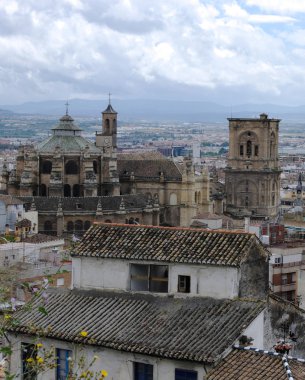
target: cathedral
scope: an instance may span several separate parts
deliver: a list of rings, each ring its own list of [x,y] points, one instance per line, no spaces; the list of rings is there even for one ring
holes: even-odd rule
[[[77,126],[66,108],[66,113],[52,129],[51,136],[34,146],[24,146],[20,148],[16,160],[16,168],[10,171],[4,166],[2,171],[1,186],[2,191],[19,198],[25,203],[26,209],[38,210],[39,219],[39,232],[61,235],[76,233],[82,234],[95,221],[119,223],[134,223],[156,225],[189,226],[192,218],[199,213],[209,211],[209,179],[206,172],[195,170],[192,160],[188,157],[179,163],[167,158],[156,152],[126,154],[117,152],[117,114],[110,102],[102,114],[102,123],[101,130],[96,132],[94,143],[82,137],[82,129]]]

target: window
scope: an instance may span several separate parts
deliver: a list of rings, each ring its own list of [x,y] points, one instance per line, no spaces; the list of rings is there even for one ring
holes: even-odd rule
[[[259,146],[257,145],[255,145],[255,156],[258,156],[259,152]]]
[[[175,369],[175,380],[197,380],[197,373],[196,371],[180,369]]]
[[[37,349],[35,345],[33,344],[25,343],[21,343],[22,366],[22,379],[25,380],[32,380],[37,379],[37,373],[35,369],[31,366],[29,364],[30,359],[35,359],[37,355]]]
[[[76,162],[72,160],[71,160],[67,162],[65,166],[65,173],[68,175],[78,174],[79,172],[79,170],[77,162]]]
[[[56,349],[57,366],[56,367],[56,380],[65,380],[68,378],[69,374],[69,359],[72,355],[72,351],[63,349]]]
[[[130,273],[130,289],[133,291],[147,291],[164,293],[168,292],[168,265],[149,265],[135,264],[131,264]]]
[[[242,145],[240,145],[240,156],[243,156],[244,152],[244,146]]]
[[[247,148],[246,146],[247,152],[247,156],[250,157],[252,153],[252,143],[249,139],[249,141],[247,141]]]
[[[182,275],[178,275],[178,292],[185,293],[190,293],[190,276]]]
[[[51,174],[52,168],[52,162],[48,160],[44,161],[43,160],[42,166],[42,170],[41,168],[42,174]]]
[[[153,365],[144,363],[134,362],[134,380],[153,380]]]

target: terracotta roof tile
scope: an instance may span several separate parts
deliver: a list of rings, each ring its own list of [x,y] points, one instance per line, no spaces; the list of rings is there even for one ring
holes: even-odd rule
[[[137,260],[152,260],[166,262],[220,265],[239,266],[242,260],[248,253],[253,244],[257,246],[261,253],[267,257],[267,252],[262,246],[256,236],[252,234],[220,231],[208,231],[200,229],[126,225],[112,224],[96,224],[89,229],[85,235],[73,255],[74,256],[88,256],[106,258]]]
[[[265,303],[261,301],[225,300],[217,300],[209,298],[172,298],[149,295],[114,292],[105,292],[56,290],[48,289],[47,316],[37,310],[42,301],[36,300],[32,308],[18,311],[14,316],[21,322],[10,331],[32,334],[33,330],[29,326],[35,325],[38,330],[52,328],[46,335],[47,337],[88,344],[92,344],[117,350],[158,356],[166,358],[190,360],[200,362],[213,362],[230,346],[236,341],[243,331],[264,309]],[[79,335],[82,330],[88,331],[88,338],[84,339]]]
[[[261,350],[256,350],[252,349],[248,350],[235,348],[232,352],[219,363],[207,376],[207,380],[266,380],[288,380],[287,372],[282,362],[287,359],[281,355],[274,353]],[[287,361],[291,371],[291,374],[294,380],[305,380],[305,362],[294,359],[288,357]]]

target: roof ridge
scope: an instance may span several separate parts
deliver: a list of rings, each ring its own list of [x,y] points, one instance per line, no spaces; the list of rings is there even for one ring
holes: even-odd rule
[[[297,361],[303,363],[305,363],[305,359],[300,358],[291,356],[289,354],[288,356],[285,354],[281,354],[274,351],[266,350],[254,347],[248,347],[250,346],[244,347],[246,346],[233,345],[232,348],[235,349],[246,351],[252,351],[258,353],[264,354],[272,356],[283,357],[283,360],[286,356],[286,360],[288,359]]]
[[[215,234],[219,233],[224,234],[245,235],[253,237],[257,236],[254,234],[256,233],[244,232],[246,231],[232,230],[218,229],[208,230],[188,227],[184,227],[178,226],[180,227],[172,226],[174,227],[164,226],[149,225],[143,224],[133,225],[129,224],[119,223],[111,223],[112,226],[117,227],[127,227],[127,226],[131,228],[150,228],[168,230],[187,231],[191,231],[209,233],[215,233]],[[98,225],[102,225],[106,223],[100,222],[95,222],[94,224]]]

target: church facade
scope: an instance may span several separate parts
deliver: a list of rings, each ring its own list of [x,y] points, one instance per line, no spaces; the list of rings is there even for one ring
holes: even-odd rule
[[[132,222],[156,225],[189,226],[192,218],[198,213],[209,210],[209,181],[207,172],[196,172],[191,159],[186,159],[179,164],[155,152],[124,154],[117,154],[117,113],[110,103],[102,114],[102,129],[96,132],[94,143],[82,137],[82,130],[77,126],[67,110],[57,126],[53,127],[51,136],[34,146],[25,146],[20,148],[16,161],[16,169],[9,171],[4,167],[2,172],[1,187],[6,193],[19,197],[25,202],[28,208],[36,208],[39,214],[39,231],[59,234],[76,231],[80,233],[87,229],[96,220],[121,223]],[[135,202],[138,194],[139,201]],[[52,203],[52,208],[48,207]]]

